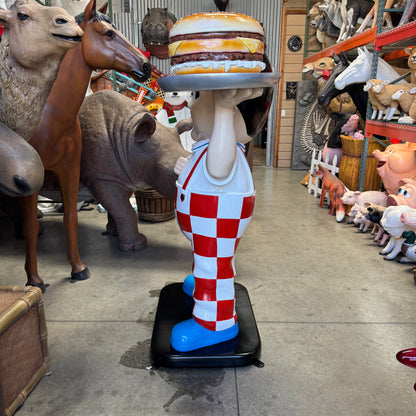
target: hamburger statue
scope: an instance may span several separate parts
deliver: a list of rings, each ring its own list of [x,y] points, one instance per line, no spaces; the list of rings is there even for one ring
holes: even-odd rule
[[[181,352],[190,351],[224,342],[235,338],[239,332],[238,319],[235,308],[234,280],[235,276],[234,257],[239,241],[250,222],[254,208],[255,190],[250,168],[245,157],[244,146],[251,138],[247,133],[243,117],[237,107],[240,103],[261,96],[265,85],[257,80],[263,76],[264,33],[262,26],[253,18],[237,13],[214,12],[191,15],[177,21],[170,31],[169,51],[173,76],[159,79],[161,86],[165,90],[163,82],[177,82],[176,91],[190,80],[187,88],[200,91],[200,95],[191,108],[193,124],[192,136],[195,141],[190,159],[179,158],[174,170],[178,175],[175,206],[178,225],[186,237],[191,241],[194,259],[192,274],[186,278],[183,287],[184,292],[194,299],[192,319],[178,323],[172,329],[170,341],[173,348]],[[255,81],[244,82],[240,88],[241,76],[247,76]]]

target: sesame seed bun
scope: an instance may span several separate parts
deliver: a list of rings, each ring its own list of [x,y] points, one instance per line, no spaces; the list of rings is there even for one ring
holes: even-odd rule
[[[172,73],[176,75],[200,73],[253,72],[260,72],[266,67],[263,61],[264,49],[264,32],[260,23],[251,17],[238,13],[217,12],[213,13],[200,13],[187,16],[177,21],[170,31],[169,52]]]

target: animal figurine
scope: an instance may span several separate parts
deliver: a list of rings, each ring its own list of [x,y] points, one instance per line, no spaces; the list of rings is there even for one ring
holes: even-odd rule
[[[318,41],[321,45],[322,49],[326,49],[328,47],[335,44],[337,39],[339,35],[339,28],[334,25],[326,14],[324,14],[318,7],[323,5],[322,1],[317,3],[313,4],[309,11],[308,15],[311,22],[311,26],[316,29],[316,37]]]
[[[41,117],[41,112],[58,71],[60,63],[67,51],[80,43],[83,33],[82,29],[76,24],[75,19],[64,10],[56,7],[46,7],[33,0],[17,0],[11,8],[7,10],[0,9],[0,22],[4,27],[4,31],[0,45],[0,121],[28,141],[39,122]]]
[[[341,40],[345,40],[353,36],[355,32],[355,29],[359,19],[365,19],[372,8],[375,4],[370,0],[360,0],[362,1],[354,0],[340,0],[340,10],[342,18],[342,25],[340,31],[341,32],[339,38]]]
[[[32,146],[20,136],[2,123],[0,123],[0,158],[1,162],[0,179],[0,192],[13,197],[26,195],[35,192],[41,188],[44,177],[44,171],[42,162],[38,154]]]
[[[80,25],[85,33],[82,43],[67,53],[61,65],[55,82],[42,112],[42,119],[30,139],[30,143],[38,152],[46,170],[52,172],[58,181],[64,205],[64,222],[67,234],[67,254],[71,267],[71,275],[73,279],[84,280],[90,276],[90,272],[79,256],[77,240],[77,203],[82,145],[81,132],[77,114],[85,95],[91,75],[92,68],[107,67],[131,74],[139,79],[146,78],[150,73],[150,66],[146,57],[119,32],[103,13],[97,12],[95,0],[90,0],[86,7],[84,14],[80,16]],[[39,226],[37,216],[37,193],[23,199],[24,233],[26,245],[26,269],[28,284],[36,285],[45,291],[45,286],[37,271],[36,249]]]
[[[356,24],[367,16],[373,6],[373,2],[366,0],[360,2],[356,0],[325,0],[323,5],[318,6],[320,10],[324,11],[334,25],[340,28],[340,33],[336,43],[346,40],[354,34]]]
[[[347,122],[341,127],[341,133],[346,134],[344,135],[352,136],[358,129],[360,123],[360,119],[358,115],[354,114],[352,115],[351,115]]]
[[[412,84],[408,84],[410,85],[403,86],[392,95],[392,99],[397,100],[399,103],[400,110],[404,113],[398,120],[398,123],[409,123],[411,124],[415,121],[409,115],[411,109],[415,108],[416,88]]]
[[[412,178],[416,176],[416,144],[409,142],[404,143],[400,143],[387,146],[383,152],[377,149],[373,151],[373,155],[378,161],[377,168],[377,172],[381,179],[388,194],[397,194],[400,187],[401,180],[405,178]]]
[[[157,120],[166,126],[171,127],[175,127],[180,120],[189,119],[191,116],[191,112],[190,108],[193,102],[195,96],[195,92],[187,92],[189,91],[179,92],[176,91],[172,92],[166,92],[163,105],[158,111],[156,115]],[[189,153],[192,149],[192,145],[196,142],[193,140],[190,132],[185,132],[180,135],[182,145]]]
[[[390,236],[390,240],[388,244],[384,247],[380,254],[385,256],[384,259],[387,260],[394,260],[401,251],[401,246],[405,240],[402,236],[403,232],[409,231],[409,227],[403,224],[400,218],[403,213],[409,212],[414,209],[406,205],[401,205],[399,206],[391,206],[387,207],[383,214],[380,224],[383,228]]]
[[[416,209],[416,180],[408,178],[403,178],[399,183],[400,187],[396,194],[390,194],[387,199],[387,205],[389,206],[406,205]]]
[[[81,165],[81,181],[90,191],[94,197],[108,212],[107,232],[111,235],[118,236],[118,246],[121,251],[143,250],[146,246],[146,237],[138,232],[137,215],[128,200],[134,191],[153,188],[172,201],[175,195],[175,182],[177,177],[174,168],[177,158],[189,156],[180,143],[179,134],[192,128],[191,120],[182,120],[173,128],[168,128],[157,121],[153,115],[140,104],[114,91],[103,90],[86,97],[80,109],[79,114],[83,138],[83,147]]]
[[[349,84],[359,84],[367,82],[370,78],[372,73],[373,54],[369,52],[367,48],[363,47],[364,48],[357,48],[357,56],[343,71],[339,73],[334,81],[334,85],[337,89],[342,90]],[[400,78],[404,71],[402,69],[393,67],[381,58],[378,58],[377,63],[377,67],[376,78],[390,83]],[[402,80],[400,84],[407,84],[406,80]]]
[[[368,91],[370,103],[373,107],[373,113],[371,117],[372,119],[376,118],[378,112],[378,119],[391,120],[395,112],[399,106],[399,101],[392,99],[393,94],[403,87],[399,84],[389,84],[385,81],[376,79],[370,79],[364,87],[364,91]]]
[[[304,74],[309,73],[318,80],[318,95],[324,87],[326,82],[330,77],[335,65],[334,57],[323,57],[314,62],[305,64],[302,71]],[[325,108],[328,114],[337,113],[355,113],[356,108],[348,93],[343,93],[335,97],[330,102]]]
[[[416,209],[408,212],[402,213],[400,219],[403,224],[408,227],[411,231],[403,233],[405,238],[405,240],[402,245],[401,250],[405,257],[399,261],[403,262],[416,262],[416,248],[415,244],[416,238]]]
[[[304,74],[309,73],[315,78],[319,80],[326,80],[330,78],[331,73],[335,66],[335,62],[333,57],[323,57],[315,61],[308,63],[304,65],[302,71]]]
[[[383,246],[389,237],[388,232],[387,234],[381,226],[380,222],[384,212],[387,207],[371,203],[366,201],[365,206],[367,209],[368,214],[367,215],[368,219],[374,224],[377,233],[373,241],[375,242],[379,242],[379,246]]]
[[[345,205],[352,205],[356,204],[361,207],[365,207],[367,203],[371,203],[376,204],[382,206],[387,206],[387,195],[385,192],[377,191],[364,191],[366,192],[356,191],[347,190],[341,197],[341,202]]]
[[[169,32],[173,25],[177,20],[173,13],[172,13],[166,8],[148,8],[148,13],[144,16],[141,27],[142,40],[145,46],[146,50],[150,52],[154,56],[160,59],[168,59],[169,57],[168,49],[169,37]]]
[[[327,169],[320,164],[318,164],[316,170],[312,175],[321,179],[322,181],[322,189],[320,202],[319,207],[322,208],[325,200],[326,193],[328,192],[329,196],[329,209],[330,207],[329,214],[332,215],[335,210],[337,222],[341,222],[345,216],[345,208],[341,201],[341,198],[345,192],[345,185]]]
[[[367,216],[368,212],[363,212],[359,211],[356,215],[353,220],[354,224],[359,226],[359,231],[365,234],[368,230],[373,224],[368,218]]]
[[[343,89],[337,89],[334,83],[338,76],[348,68],[351,65],[342,51],[340,55],[332,54],[336,65],[325,85],[318,95],[318,103],[322,106],[327,106],[333,98],[343,93],[347,92],[350,96],[362,118],[365,119],[368,99],[368,94],[362,90],[364,83],[358,85],[347,84]]]
[[[409,23],[414,17],[414,13],[416,8],[416,2],[413,0],[405,0],[404,2],[404,6],[402,16],[399,22],[396,27]]]
[[[5,28],[0,45],[0,120],[2,167],[0,176],[1,190],[10,196],[34,194],[43,184],[43,166],[37,153],[22,141],[27,141],[39,122],[42,109],[56,76],[60,62],[67,51],[80,43],[83,33],[73,18],[65,10],[55,7],[46,7],[32,0],[5,3],[4,8],[0,10],[0,24]],[[2,199],[8,200],[7,196],[3,194]]]

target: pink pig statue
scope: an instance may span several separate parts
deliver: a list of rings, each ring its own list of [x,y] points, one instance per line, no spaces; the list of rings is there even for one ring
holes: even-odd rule
[[[400,187],[400,181],[406,178],[412,178],[416,176],[416,144],[414,143],[406,142],[387,146],[384,152],[377,150],[373,152],[374,157],[379,161],[377,165],[377,171],[382,181],[384,186],[389,194],[397,194]]]
[[[358,115],[354,114],[349,119],[341,128],[341,133],[351,136],[358,130],[360,119]]]
[[[412,208],[416,208],[416,181],[413,179],[405,178],[399,182],[400,187],[397,194],[389,194],[387,201],[387,205],[390,206],[406,205]]]

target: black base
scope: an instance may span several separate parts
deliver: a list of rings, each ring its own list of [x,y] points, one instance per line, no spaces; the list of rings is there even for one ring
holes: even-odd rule
[[[192,318],[193,299],[182,292],[183,283],[174,283],[165,286],[161,291],[153,331],[151,343],[151,357],[153,366],[180,367],[235,367],[251,365],[264,366],[259,360],[261,345],[260,338],[247,290],[242,284],[235,283],[236,306],[239,328],[239,335],[235,338],[223,343],[189,352],[179,352],[173,349],[170,344],[170,334],[174,325],[185,320]]]

